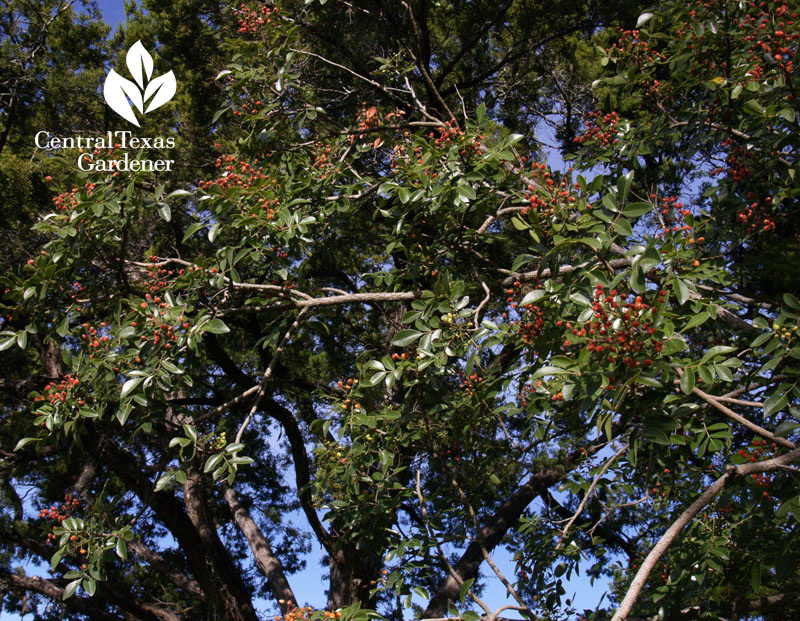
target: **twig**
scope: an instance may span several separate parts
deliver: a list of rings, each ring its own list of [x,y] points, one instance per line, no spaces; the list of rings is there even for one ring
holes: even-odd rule
[[[556,552],[560,549],[570,529],[582,512],[596,487],[601,479],[618,457],[628,450],[630,445],[626,444],[610,458],[608,459],[590,485],[577,509],[573,514],[569,521],[562,531],[562,533],[556,548]]]
[[[723,404],[715,397],[707,393],[696,387],[691,391],[712,406],[733,420],[741,424],[757,434],[777,444],[789,449],[793,449],[797,446],[788,439],[777,436],[773,433],[761,427],[755,423],[738,414]],[[678,374],[682,376],[682,369],[678,369]]]
[[[612,512],[618,509],[627,507],[636,506],[650,500],[649,489],[646,489],[644,497],[634,501],[623,503],[609,507],[602,517],[592,527],[587,533],[593,538],[595,531],[605,520]]]
[[[360,74],[345,66],[325,58],[322,56],[315,53],[294,48],[288,48],[293,52],[314,57],[326,63],[343,70],[364,81],[382,91],[390,97],[394,97],[390,91],[395,91],[401,93],[407,94],[407,91],[382,85],[378,82]]]
[[[422,113],[425,117],[434,122],[438,123],[439,126],[443,126],[444,123],[432,115],[428,112],[426,106],[420,101],[411,85],[409,80],[406,75],[405,80],[406,87],[410,93],[418,111]]]
[[[257,389],[257,395],[254,403],[250,411],[240,426],[235,438],[236,443],[240,442],[244,432],[258,409],[268,381],[272,374],[280,356],[283,352],[289,341],[292,333],[299,325],[301,320],[307,309],[303,308],[285,333],[281,342],[275,351],[269,364],[263,375],[262,380]]]
[[[460,587],[465,582],[448,561],[437,538],[433,535],[428,524],[429,515],[425,505],[421,489],[421,471],[417,468],[416,479],[416,485],[415,492],[420,504],[422,515],[424,519],[424,526],[428,534],[434,542],[440,557],[448,572]],[[474,601],[483,609],[487,616],[491,616],[492,612],[484,602],[470,589],[466,591]]]
[[[492,560],[485,546],[481,528],[473,507],[467,498],[465,494],[454,478],[450,482],[455,488],[468,511],[473,522],[480,547],[482,555],[484,559],[512,596],[516,600],[520,607],[515,609],[521,611],[532,618],[532,613],[511,584]],[[495,618],[506,606],[491,614],[490,618]]]
[[[480,313],[481,311],[491,299],[491,293],[489,288],[485,282],[481,281],[482,287],[486,294],[485,298],[483,299],[474,312],[473,317],[473,324],[476,329],[478,328],[480,321]]]

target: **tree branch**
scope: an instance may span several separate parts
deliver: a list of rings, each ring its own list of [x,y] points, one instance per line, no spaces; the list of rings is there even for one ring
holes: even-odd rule
[[[278,601],[281,611],[285,614],[297,605],[297,600],[288,581],[280,561],[275,555],[269,542],[250,514],[241,504],[235,490],[223,481],[222,486],[225,499],[237,525],[248,542],[258,566],[267,577],[274,598]]]
[[[658,561],[692,519],[722,491],[728,484],[736,478],[776,470],[791,463],[800,458],[800,449],[795,449],[788,453],[770,460],[735,466],[729,466],[725,473],[710,485],[672,524],[662,536],[644,560],[627,591],[625,596],[611,621],[622,621],[627,618],[633,607],[652,570]]]

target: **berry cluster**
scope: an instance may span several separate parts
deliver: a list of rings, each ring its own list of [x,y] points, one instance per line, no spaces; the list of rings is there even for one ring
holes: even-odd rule
[[[355,400],[356,395],[352,392],[358,388],[359,380],[350,378],[344,381],[337,381],[337,388],[345,392],[346,397],[340,405],[341,409],[345,411],[352,410],[360,410],[362,405]]]
[[[224,192],[233,187],[240,187],[245,188],[254,186],[261,180],[269,181],[269,176],[264,174],[260,168],[253,165],[259,164],[256,158],[252,164],[243,160],[238,160],[232,155],[224,155],[216,160],[216,166],[224,171],[217,179],[198,181],[198,187],[204,190],[209,190],[215,186]],[[272,179],[274,185],[278,185],[278,179]]]
[[[618,143],[618,129],[619,117],[617,113],[613,111],[603,115],[602,112],[595,111],[588,113],[585,117],[585,128],[583,133],[572,140],[576,143],[581,144],[599,145],[605,147],[609,145]]]
[[[259,107],[262,103],[259,99],[248,104],[246,103],[241,104],[241,109],[233,108],[232,109],[234,116],[239,116],[243,113],[246,115],[255,116],[261,111]]]
[[[179,316],[178,321],[175,325],[167,324],[164,316],[169,305],[158,296],[154,297],[149,293],[145,295],[145,301],[140,304],[136,312],[142,316],[148,329],[152,331],[150,336],[142,334],[139,339],[144,342],[151,341],[154,346],[158,346],[163,343],[164,349],[171,349],[173,344],[178,341],[178,335],[190,327],[183,315]],[[130,325],[135,328],[139,327],[138,321],[132,321]]]
[[[286,602],[283,600],[279,600],[280,605],[288,604],[288,610],[284,616],[274,616],[274,621],[309,621],[315,616],[316,612],[311,606],[297,607],[291,602]],[[325,611],[323,615],[324,619],[337,619],[341,617],[341,611],[338,610],[333,612]]]
[[[89,356],[94,359],[94,351],[109,341],[109,336],[107,332],[108,323],[104,322],[100,322],[100,330],[87,323],[83,323],[81,326],[84,331],[81,338],[87,345],[93,353]]]
[[[680,201],[678,196],[668,196],[662,198],[657,213],[659,220],[658,228],[660,229],[659,237],[663,238],[669,234],[673,234],[691,231],[691,226],[685,222],[685,218],[691,214],[690,210],[684,206],[684,203]],[[651,193],[651,199],[657,200],[657,196]],[[704,238],[698,238],[698,241],[704,241]]]
[[[157,255],[150,255],[149,259],[153,262],[145,268],[147,272],[150,282],[147,286],[147,291],[151,293],[155,293],[167,287],[170,283],[164,278],[172,277],[176,275],[184,275],[185,269],[176,270],[168,269],[163,263],[159,263]]]
[[[772,209],[773,202],[771,197],[766,197],[761,203],[755,201],[738,210],[736,216],[736,221],[741,224],[747,226],[747,233],[767,232],[774,229],[776,225],[772,217],[767,211]],[[756,195],[750,191],[749,196],[751,199]]]
[[[70,210],[74,210],[80,203],[77,197],[80,188],[74,187],[69,191],[60,193],[52,199],[54,204],[58,209],[63,211]],[[87,187],[89,184],[87,181]]]
[[[777,68],[786,74],[791,74],[794,67],[792,62],[796,52],[796,46],[794,42],[800,39],[800,33],[786,31],[794,29],[795,21],[798,16],[797,12],[790,13],[786,4],[777,3],[777,7],[772,7],[774,13],[765,11],[766,3],[749,2],[749,7],[753,14],[745,15],[739,25],[739,29],[747,33],[744,38],[750,45],[751,56],[760,68],[764,58],[770,58],[774,61]]]
[[[223,432],[217,436],[213,434],[209,439],[208,449],[212,451],[219,451],[223,449],[227,446],[227,439],[226,432]]]
[[[72,375],[66,375],[60,382],[56,383],[52,382],[47,384],[42,395],[35,395],[33,399],[34,402],[44,401],[54,405],[67,402],[73,389],[79,384],[78,378]],[[82,401],[78,404],[83,405]]]
[[[531,174],[538,185],[530,184],[525,194],[525,199],[528,203],[522,210],[522,214],[526,215],[533,211],[540,214],[553,215],[555,211],[555,206],[564,199],[573,204],[576,200],[575,196],[571,195],[567,187],[567,178],[563,177],[558,185],[547,168],[546,164],[538,164],[533,162]]]
[[[437,127],[435,132],[430,132],[429,137],[434,139],[434,145],[438,148],[447,146],[455,142],[456,139],[463,138],[465,134],[464,131],[459,128],[455,119],[446,122],[444,126]]]
[[[328,174],[333,171],[334,165],[333,159],[331,158],[332,146],[331,144],[320,142],[316,142],[314,145],[314,160],[312,164],[312,169],[321,172],[320,179],[326,179]]]
[[[518,307],[518,300],[524,296],[523,287],[521,281],[514,281],[512,288],[505,290],[508,296],[507,301],[511,309],[516,309],[521,318],[511,322],[512,329],[518,333],[524,342],[528,345],[532,344],[535,340],[542,332],[545,326],[545,316],[544,311],[539,305],[531,304]],[[534,281],[533,283],[534,287],[538,281]],[[503,318],[507,317],[506,313]]]
[[[464,376],[459,372],[462,379],[458,389],[462,389],[471,397],[475,395],[475,391],[484,379],[475,372],[468,376]]]
[[[278,13],[278,7],[261,6],[259,7],[249,7],[246,3],[241,3],[237,10],[235,9],[239,26],[238,33],[246,35],[255,35],[259,34],[264,26],[272,22],[272,15]]]
[[[666,55],[653,49],[648,42],[640,39],[640,31],[636,30],[627,30],[619,28],[620,38],[611,47],[606,50],[608,55],[614,57],[626,57],[637,63],[643,63],[666,59]]]
[[[790,328],[776,322],[773,325],[773,330],[777,336],[781,339],[787,347],[792,348],[797,343],[798,333],[798,325],[795,325]]]
[[[49,508],[39,510],[39,516],[41,519],[50,520],[56,524],[51,529],[54,531],[60,526],[65,519],[69,518],[74,511],[80,506],[80,501],[75,497],[68,493],[65,496],[64,501],[61,505],[53,504]],[[54,543],[57,535],[53,532],[49,532],[45,537],[48,543]],[[75,541],[74,535],[70,540]]]
[[[567,322],[566,327],[576,339],[566,339],[563,344],[565,348],[576,346],[585,342],[585,346],[597,362],[615,364],[620,363],[630,368],[648,366],[652,365],[652,357],[662,350],[663,342],[656,335],[656,329],[653,323],[654,306],[645,302],[641,296],[626,296],[615,289],[605,292],[603,284],[597,283],[592,304],[593,316],[581,328]],[[665,291],[659,291],[656,300],[660,303],[664,301]],[[563,324],[559,319],[556,326]]]
[[[777,448],[775,443],[768,444],[767,440],[759,438],[752,440],[752,445],[750,449],[740,449],[737,453],[738,459],[753,463],[769,459],[775,455]],[[763,488],[762,494],[766,499],[770,500],[771,496],[769,492],[771,481],[769,473],[755,473],[749,478],[759,487]]]

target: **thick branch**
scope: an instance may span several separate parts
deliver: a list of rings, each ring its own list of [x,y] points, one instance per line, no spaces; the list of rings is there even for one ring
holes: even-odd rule
[[[10,590],[19,591],[31,591],[45,596],[55,601],[62,601],[64,589],[57,586],[51,581],[37,577],[21,576],[0,567],[0,583],[7,585]],[[77,596],[73,596],[62,603],[74,611],[88,616],[93,619],[102,620],[118,620],[120,617],[106,611],[87,598]]]
[[[190,518],[175,495],[165,490],[154,492],[154,484],[137,465],[132,455],[116,446],[108,439],[100,438],[100,456],[109,465],[126,486],[136,494],[144,504],[152,508],[158,518],[168,529],[186,555],[190,567],[206,596],[207,601],[218,608],[222,618],[237,619],[256,619],[249,594],[235,565],[216,534],[216,530],[208,525],[201,514],[205,509],[194,479],[186,497],[187,510],[190,504],[194,519]],[[202,537],[197,524],[203,528]]]
[[[633,580],[619,608],[611,621],[622,621],[627,618],[633,607],[652,570],[658,561],[682,531],[701,510],[707,505],[735,478],[771,471],[778,470],[800,458],[800,449],[796,449],[786,454],[766,461],[728,467],[727,471],[714,482],[677,518],[662,536],[644,560]]]
[[[201,599],[205,599],[205,595],[197,582],[181,572],[172,567],[162,556],[138,540],[133,540],[127,544],[128,548],[145,561],[155,570],[176,586]]]
[[[267,577],[274,598],[278,600],[281,610],[285,614],[296,605],[297,600],[288,581],[280,561],[275,555],[271,545],[249,513],[242,505],[234,489],[223,482],[222,486],[225,499],[238,527],[247,540],[258,566]]]
[[[323,525],[313,506],[308,485],[310,481],[309,461],[304,439],[297,420],[291,412],[273,399],[266,399],[260,405],[261,410],[280,424],[287,436],[292,454],[298,499],[311,527],[319,541],[330,555],[334,555],[334,541]],[[233,361],[224,350],[215,340],[206,340],[207,351],[233,382],[240,386],[250,385],[252,381]],[[257,391],[258,387],[254,386],[238,397],[238,400]]]
[[[727,407],[715,397],[695,387],[692,392],[721,412],[733,420],[748,428],[755,433],[779,445],[789,449],[795,449],[795,444],[788,439],[778,436],[747,419]]]
[[[553,470],[534,474],[496,510],[494,514],[480,531],[479,538],[473,541],[466,549],[459,560],[454,566],[454,570],[462,581],[477,575],[479,567],[483,560],[482,544],[489,552],[496,547],[510,528],[516,524],[528,504],[540,493],[558,481],[563,474],[562,470]],[[442,617],[446,614],[448,602],[457,600],[459,593],[459,582],[452,576],[448,576],[439,587],[422,616],[427,617]]]

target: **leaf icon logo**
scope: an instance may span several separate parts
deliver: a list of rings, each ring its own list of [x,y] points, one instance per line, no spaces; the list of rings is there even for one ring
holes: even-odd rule
[[[154,65],[153,58],[138,40],[127,52],[126,63],[129,71],[135,82],[124,78],[112,69],[107,76],[103,89],[105,101],[115,112],[136,126],[140,127],[134,108],[144,115],[167,103],[176,93],[176,81],[172,70],[151,80]],[[144,108],[149,99],[150,104]]]

